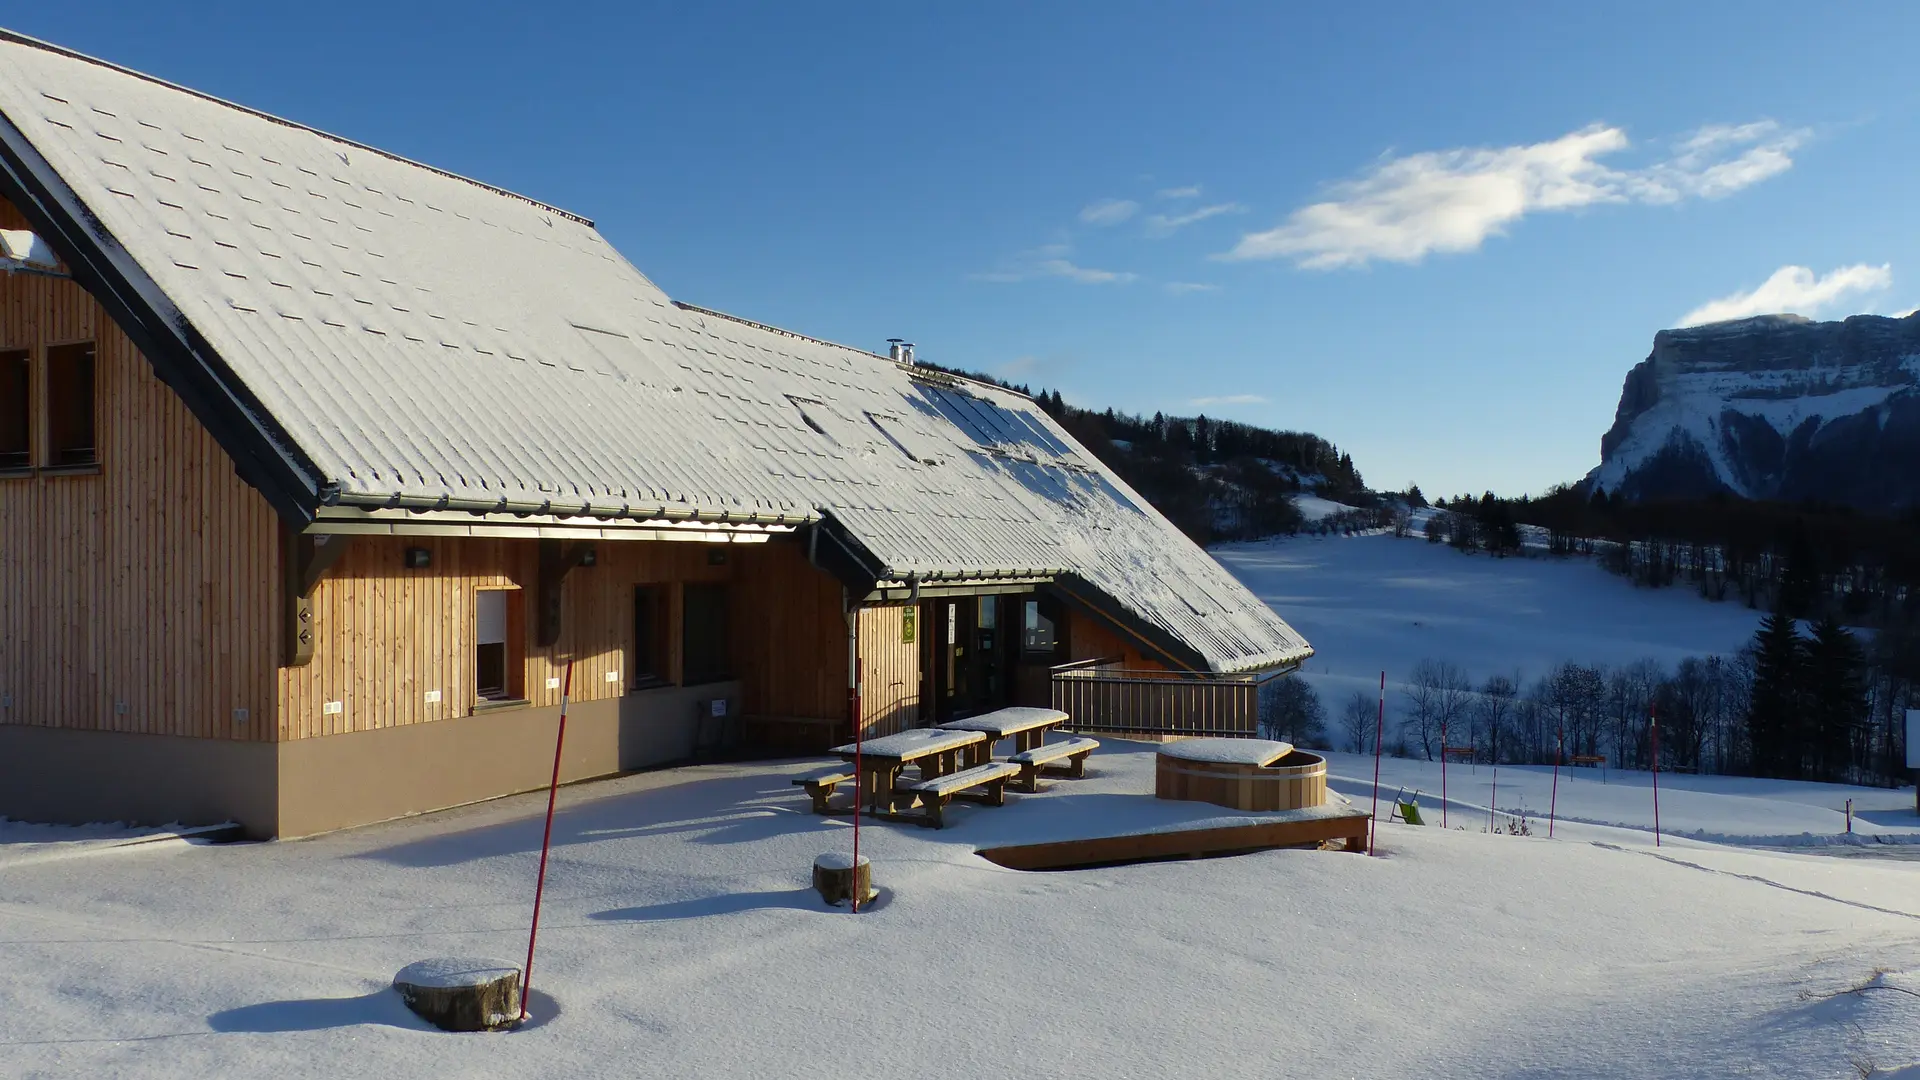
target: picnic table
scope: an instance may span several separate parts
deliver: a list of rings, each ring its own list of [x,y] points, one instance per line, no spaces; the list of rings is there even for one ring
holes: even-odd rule
[[[984,744],[990,747],[985,733],[975,730],[952,730],[929,728],[910,730],[866,741],[857,748],[853,743],[837,747],[830,752],[848,761],[859,761],[856,798],[876,814],[892,814],[896,797],[895,788],[901,773],[909,765],[917,765],[922,781],[934,780],[960,770],[963,755],[971,762],[970,748]]]
[[[1042,745],[1050,731],[1068,719],[1068,713],[1048,708],[1016,706],[1000,709],[976,716],[954,720],[938,725],[936,730],[981,732],[987,736],[987,741],[970,750],[969,765],[983,764],[991,754],[993,746],[1004,739],[1013,739],[1016,753],[1024,753]]]

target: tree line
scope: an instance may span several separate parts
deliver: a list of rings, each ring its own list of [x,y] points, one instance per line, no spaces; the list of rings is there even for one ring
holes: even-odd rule
[[[1088,450],[1192,539],[1201,544],[1295,534],[1304,530],[1330,528],[1352,531],[1360,525],[1348,520],[1329,526],[1309,525],[1295,504],[1293,496],[1310,489],[1331,500],[1373,510],[1377,505],[1351,455],[1312,433],[1276,430],[1207,416],[1179,417],[1157,412],[1149,417],[1106,409],[1087,409],[1065,402],[1058,390],[1035,390],[985,375],[922,364],[1026,394]]]
[[[1802,634],[1792,618],[1772,616],[1748,645],[1732,656],[1687,657],[1670,667],[1650,658],[1615,666],[1565,662],[1529,682],[1521,674],[1497,674],[1475,681],[1455,662],[1429,658],[1414,664],[1387,702],[1384,726],[1375,694],[1356,690],[1343,699],[1332,717],[1308,683],[1288,678],[1262,698],[1262,729],[1269,737],[1372,754],[1380,727],[1385,730],[1384,754],[1437,760],[1443,752],[1470,751],[1475,761],[1502,764],[1548,765],[1581,756],[1603,757],[1614,768],[1648,769],[1655,762],[1655,724],[1661,769],[1856,784],[1896,784],[1905,782],[1903,712],[1914,699],[1914,680],[1889,677],[1854,633],[1829,617]]]

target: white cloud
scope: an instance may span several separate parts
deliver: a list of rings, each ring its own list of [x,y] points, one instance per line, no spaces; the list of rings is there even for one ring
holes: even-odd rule
[[[1170,281],[1165,283],[1163,287],[1167,292],[1177,295],[1220,290],[1220,286],[1216,284],[1178,281]]]
[[[1453,149],[1386,158],[1357,178],[1333,185],[1330,199],[1297,209],[1277,228],[1243,235],[1234,248],[1217,257],[1230,260],[1288,258],[1304,269],[1362,267],[1375,260],[1416,264],[1429,254],[1471,251],[1527,215],[1615,203],[1671,204],[1690,198],[1721,198],[1787,170],[1792,164],[1791,152],[1805,140],[1805,132],[1784,130],[1772,120],[1740,125],[1703,127],[1681,140],[1674,156],[1639,170],[1614,169],[1598,160],[1631,147],[1621,128],[1595,124],[1546,142],[1497,148]]]
[[[1199,397],[1190,399],[1189,404],[1196,407],[1209,407],[1223,405],[1241,405],[1264,404],[1269,400],[1265,397],[1257,394],[1242,393],[1228,395]]]
[[[1169,235],[1183,227],[1224,214],[1245,212],[1246,207],[1237,203],[1220,203],[1201,207],[1187,213],[1173,216],[1157,214],[1149,216],[1146,220],[1147,232],[1152,235],[1162,236]]]
[[[1201,188],[1198,184],[1189,186],[1161,189],[1156,194],[1158,198],[1165,199],[1182,199],[1198,197],[1201,193]]]
[[[1888,287],[1892,280],[1890,264],[1879,265],[1858,264],[1835,269],[1819,277],[1808,267],[1788,265],[1776,270],[1767,280],[1752,290],[1733,293],[1708,302],[1682,316],[1676,325],[1684,327],[1766,314],[1791,313],[1816,318],[1841,298],[1854,294],[1876,291]]]
[[[1079,218],[1083,223],[1099,226],[1109,226],[1119,224],[1133,217],[1140,208],[1140,204],[1132,200],[1118,199],[1104,199],[1087,205],[1079,212]]]
[[[1123,284],[1136,280],[1138,275],[1131,272],[1109,270],[1080,266],[1067,257],[1072,252],[1067,244],[1050,244],[1020,254],[993,271],[968,275],[973,280],[1000,283],[1010,283],[1048,277],[1056,277],[1089,284]]]
[[[1888,317],[1903,319],[1911,316],[1920,311],[1920,307],[1915,308],[1911,308],[1890,314]]]
[[[1079,266],[1064,258],[1043,260],[1035,267],[1041,275],[1061,277],[1083,283],[1126,283],[1136,279],[1137,275],[1130,272],[1106,270]]]

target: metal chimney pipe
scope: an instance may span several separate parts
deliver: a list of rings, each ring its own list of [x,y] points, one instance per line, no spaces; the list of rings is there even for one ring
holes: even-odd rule
[[[913,343],[902,343],[901,348],[901,358],[902,362],[912,365],[916,362],[914,352],[915,347]]]
[[[889,346],[889,358],[895,361],[900,361],[902,358],[902,349],[903,339],[895,338],[887,339]]]

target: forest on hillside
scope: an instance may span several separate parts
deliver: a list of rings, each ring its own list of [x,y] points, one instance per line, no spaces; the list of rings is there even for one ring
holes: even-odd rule
[[[1519,551],[1521,525],[1543,530],[1550,554],[1591,554],[1604,568],[1646,588],[1690,587],[1709,600],[1740,603],[1769,614],[1753,640],[1735,656],[1691,659],[1670,673],[1653,669],[1605,673],[1572,666],[1520,697],[1519,707],[1553,714],[1555,737],[1542,742],[1537,723],[1522,752],[1527,757],[1561,753],[1557,734],[1564,729],[1576,748],[1608,736],[1615,761],[1646,762],[1650,753],[1650,718],[1657,712],[1668,733],[1662,765],[1794,779],[1895,783],[1905,779],[1903,713],[1920,704],[1920,513],[1889,517],[1826,504],[1751,501],[1723,495],[1703,499],[1631,502],[1563,485],[1538,498],[1459,497],[1439,500],[1425,533],[1431,542],[1504,555]],[[1491,689],[1452,686],[1447,692],[1483,704]],[[1600,710],[1614,716],[1614,729],[1584,722]]]
[[[1067,403],[1058,391],[1036,390],[981,374],[923,365],[1004,387],[1029,396],[1063,428],[1198,544],[1296,533],[1306,524],[1292,497],[1305,491],[1368,511],[1378,505],[1350,456],[1328,441],[1311,433],[1275,430],[1204,416],[1135,415],[1108,409],[1096,411]]]

